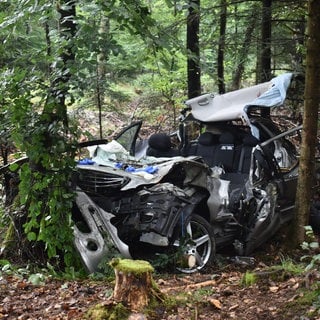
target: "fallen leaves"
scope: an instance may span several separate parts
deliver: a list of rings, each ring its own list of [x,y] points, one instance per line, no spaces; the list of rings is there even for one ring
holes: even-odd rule
[[[103,296],[105,285],[104,283],[91,283],[89,282],[83,283],[79,281],[69,282],[67,286],[62,281],[54,280],[49,280],[41,285],[33,284],[26,279],[11,277],[4,277],[0,280],[0,319],[58,319],[81,319],[81,315],[86,311],[91,304],[95,304]],[[4,286],[1,285],[3,283],[7,284]],[[38,283],[37,278],[35,283]]]
[[[222,272],[218,274],[171,275],[166,278],[155,279],[161,291],[166,293],[178,301],[176,308],[167,313],[162,314],[160,318],[147,318],[151,320],[166,320],[213,319],[218,320],[237,319],[254,320],[258,319],[279,320],[294,318],[298,314],[287,314],[291,311],[286,309],[287,303],[292,302],[299,298],[301,293],[300,288],[306,287],[304,277],[294,276],[278,282],[269,278],[259,278],[256,284],[251,286],[242,286],[241,280],[245,271],[238,271]],[[11,320],[15,319],[22,320],[49,319],[57,320],[84,319],[84,315],[89,308],[100,303],[106,303],[113,289],[114,284],[103,281],[96,282],[92,281],[61,281],[49,278],[45,280],[36,278],[32,279],[4,275],[0,277],[0,319]],[[311,308],[307,305],[306,312]]]

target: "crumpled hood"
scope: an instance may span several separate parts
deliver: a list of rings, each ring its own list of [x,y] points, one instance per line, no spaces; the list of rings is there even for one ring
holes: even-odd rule
[[[152,163],[152,167],[156,169],[153,173],[149,173],[143,170],[144,166],[137,166],[138,170],[136,171],[127,171],[120,168],[113,167],[109,165],[105,166],[95,164],[89,165],[83,164],[85,165],[79,164],[78,169],[93,171],[104,172],[129,178],[129,182],[121,189],[122,191],[136,188],[142,185],[150,185],[158,183],[172,170],[176,167],[179,166],[183,167],[186,174],[185,183],[196,186],[207,187],[207,176],[210,170],[207,166],[202,163],[195,160],[198,157],[191,157],[187,158],[181,157],[174,157],[174,158],[158,160]]]

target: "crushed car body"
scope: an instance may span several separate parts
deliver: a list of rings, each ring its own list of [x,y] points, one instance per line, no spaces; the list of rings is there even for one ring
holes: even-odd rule
[[[85,160],[79,161],[78,169],[73,181],[77,196],[73,211],[75,244],[89,272],[97,271],[101,262],[116,251],[127,258],[152,258],[164,254],[173,258],[175,268],[183,272],[189,273],[204,269],[213,263],[216,251],[223,251],[224,247],[232,245],[238,255],[248,255],[274,235],[280,226],[292,219],[294,212],[295,193],[298,175],[298,157],[296,149],[287,136],[298,137],[300,126],[282,133],[270,118],[261,116],[261,109],[283,105],[293,74],[284,74],[266,83],[220,95],[207,94],[187,101],[183,119],[177,133],[179,145],[174,147],[169,136],[163,133],[152,134],[147,143],[138,139],[141,122],[133,123],[125,129],[111,142],[90,147],[90,161]]]

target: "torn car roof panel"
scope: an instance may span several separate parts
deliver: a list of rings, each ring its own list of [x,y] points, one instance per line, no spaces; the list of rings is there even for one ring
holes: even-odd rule
[[[250,87],[237,90],[222,94],[214,94],[210,93],[202,95],[186,101],[185,104],[191,108],[191,112],[194,118],[200,121],[207,122],[211,122],[228,121],[240,119],[247,120],[247,112],[250,106],[271,107],[282,105],[286,97],[286,93],[292,78],[292,73],[286,73],[274,78],[270,81]]]

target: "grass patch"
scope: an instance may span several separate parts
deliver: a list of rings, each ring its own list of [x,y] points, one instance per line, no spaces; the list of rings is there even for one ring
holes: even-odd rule
[[[245,286],[246,287],[251,286],[257,282],[257,275],[255,273],[248,271],[246,271],[246,272],[243,276],[241,280],[241,285]]]
[[[302,312],[306,313],[306,309],[308,310],[306,314],[304,314],[308,317],[312,317],[313,318],[320,315],[320,288],[316,289],[318,290],[309,291],[305,289],[301,291],[300,295],[293,301],[289,302],[286,306],[285,310],[287,310],[287,313],[291,315],[293,314],[297,314],[297,315]]]
[[[294,262],[291,258],[282,258],[281,260],[281,264],[272,266],[269,268],[270,272],[270,277],[275,281],[284,281],[289,278],[293,276],[299,276],[305,273],[305,265],[303,264]]]

